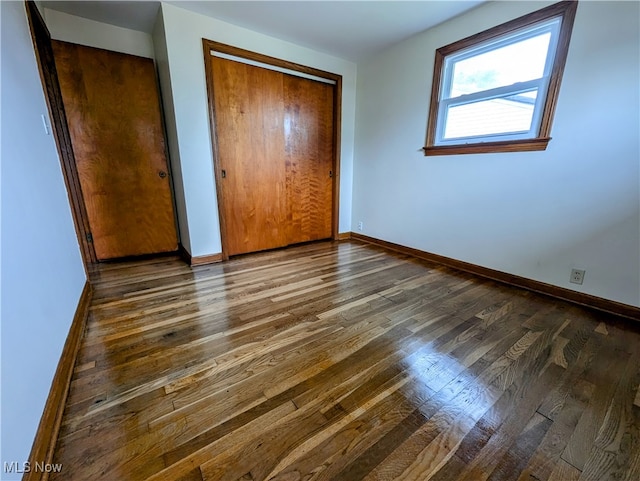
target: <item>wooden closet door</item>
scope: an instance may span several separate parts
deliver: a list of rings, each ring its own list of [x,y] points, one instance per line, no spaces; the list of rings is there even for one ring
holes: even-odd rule
[[[274,248],[307,241],[330,238],[332,234],[333,202],[333,180],[331,176],[334,152],[333,123],[334,85],[311,80],[232,60],[211,56],[218,175],[223,223],[223,239],[226,255],[232,255]]]
[[[177,242],[172,196],[169,180],[163,128],[161,118],[160,101],[153,60],[54,40],[53,46],[58,76],[72,141],[83,198],[86,208],[97,258],[103,260],[137,255],[177,251]]]
[[[287,171],[287,186],[290,226],[289,243],[297,243],[328,238],[332,237],[333,187],[332,175],[334,150],[333,127],[333,111],[334,85],[290,75],[284,75],[285,131],[285,155]]]
[[[285,246],[289,243],[288,212],[286,186],[286,168],[284,160],[283,111],[283,73],[211,56],[213,77],[216,127],[222,214],[225,222],[225,249],[227,256]]]

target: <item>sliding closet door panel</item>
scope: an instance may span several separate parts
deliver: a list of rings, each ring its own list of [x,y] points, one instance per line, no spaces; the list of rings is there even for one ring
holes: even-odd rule
[[[83,198],[86,208],[97,258],[101,260],[137,255],[176,251],[177,243],[172,196],[168,171],[158,89],[153,61],[149,59],[62,42],[54,41],[53,46],[60,86],[72,141]]]
[[[283,124],[283,74],[278,72],[226,59],[211,57],[213,77],[216,133],[221,185],[222,209],[225,220],[226,234],[225,250],[228,255],[240,254],[284,246],[289,243],[286,183],[286,168],[283,156],[284,149]]]
[[[290,243],[296,243],[332,237],[332,175],[334,148],[333,133],[333,107],[334,85],[324,83],[290,75],[285,75],[284,90],[285,118],[284,117],[285,153],[287,172],[287,186],[290,221]]]

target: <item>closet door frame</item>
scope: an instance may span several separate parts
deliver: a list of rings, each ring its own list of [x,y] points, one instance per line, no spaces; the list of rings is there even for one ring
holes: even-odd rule
[[[211,64],[211,57],[214,52],[229,55],[237,58],[260,63],[328,80],[335,83],[333,105],[333,148],[332,171],[332,240],[338,240],[339,191],[340,179],[340,148],[342,89],[342,76],[337,74],[254,52],[203,38],[203,49],[208,99],[208,106],[213,157],[213,162],[222,245],[222,259],[226,261],[229,257],[226,247],[227,241],[227,221],[224,214],[222,192],[222,174],[220,164],[216,124],[213,74]]]

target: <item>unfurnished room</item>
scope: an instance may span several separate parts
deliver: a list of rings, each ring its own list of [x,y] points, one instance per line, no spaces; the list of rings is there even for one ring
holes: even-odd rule
[[[309,481],[313,480],[562,481],[640,480],[640,1],[314,1],[90,1],[4,0],[0,2],[1,352],[0,479],[10,481]]]

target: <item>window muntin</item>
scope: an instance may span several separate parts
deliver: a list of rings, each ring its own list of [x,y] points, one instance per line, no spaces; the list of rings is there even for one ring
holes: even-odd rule
[[[445,57],[438,116],[440,120],[437,131],[435,145],[457,144],[463,141],[495,141],[536,137],[540,124],[540,113],[554,59],[561,19],[556,18],[543,24],[504,36],[495,41],[487,42]]]
[[[518,135],[529,132],[532,128],[535,99],[525,95],[531,93],[537,96],[537,90],[533,91],[520,94],[510,94],[506,96],[455,105],[449,107],[446,112],[446,121],[441,143],[449,141],[457,142],[461,139],[499,137],[509,135]]]
[[[548,56],[551,34],[551,24],[545,28],[540,28],[518,35],[511,35],[496,45],[497,42],[492,42],[448,56],[445,61],[445,74],[446,82],[451,84],[452,90],[448,96],[444,91],[445,97],[450,98],[537,79],[549,73],[549,60]],[[557,30],[559,18],[553,22]],[[553,44],[557,43],[557,35],[555,35]]]
[[[546,148],[554,106],[565,61],[577,2],[561,2],[554,5],[437,50],[425,154],[467,153],[460,148],[469,147],[468,152],[488,151],[539,150]],[[512,142],[516,147],[508,146]]]

